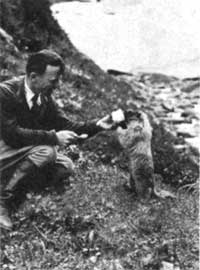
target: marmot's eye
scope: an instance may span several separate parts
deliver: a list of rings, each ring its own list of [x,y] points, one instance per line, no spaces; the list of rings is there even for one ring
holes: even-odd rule
[[[141,132],[142,131],[142,127],[138,126],[137,125],[134,129],[135,132]]]
[[[135,113],[137,118],[140,118],[141,117],[141,113],[139,112],[137,112]]]
[[[129,120],[133,120],[131,119],[135,120],[134,119],[136,120],[141,118],[141,112],[137,111],[129,110],[127,110],[125,114],[126,115],[126,119]]]

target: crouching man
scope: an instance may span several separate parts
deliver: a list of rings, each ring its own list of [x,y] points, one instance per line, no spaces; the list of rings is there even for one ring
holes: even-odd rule
[[[27,61],[25,77],[23,76],[0,83],[0,175],[1,179],[0,188],[0,226],[8,229],[12,229],[12,223],[8,213],[7,201],[13,196],[21,183],[35,172],[43,170],[47,168],[53,168],[54,176],[63,178],[68,176],[74,172],[73,164],[71,160],[65,156],[57,153],[56,149],[58,145],[67,145],[74,142],[82,134],[87,134],[89,138],[98,132],[111,127],[107,122],[107,116],[97,122],[95,121],[85,123],[71,122],[58,107],[52,96],[53,89],[58,88],[60,76],[64,73],[64,63],[61,57],[57,53],[47,50],[43,50],[39,52],[32,54]],[[4,180],[4,175],[7,175]]]

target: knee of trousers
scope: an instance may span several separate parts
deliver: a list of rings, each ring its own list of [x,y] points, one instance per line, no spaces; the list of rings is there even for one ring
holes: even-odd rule
[[[56,150],[54,146],[45,145],[41,145],[33,148],[30,152],[28,156],[29,160],[31,160],[36,166],[40,168],[50,164],[54,164],[56,160],[57,156]]]
[[[58,157],[56,161],[56,165],[59,167],[61,166],[64,170],[67,176],[68,175],[73,175],[75,172],[75,166],[73,162],[70,158],[63,156],[62,156],[58,154]]]

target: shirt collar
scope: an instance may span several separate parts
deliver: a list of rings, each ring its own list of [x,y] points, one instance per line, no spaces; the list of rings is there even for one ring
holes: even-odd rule
[[[32,100],[35,95],[35,94],[30,88],[27,83],[27,79],[26,76],[24,81],[25,89],[25,95],[26,99],[29,109],[31,109],[33,105],[33,104]],[[37,100],[37,104],[40,105],[41,105],[41,96],[39,95]]]

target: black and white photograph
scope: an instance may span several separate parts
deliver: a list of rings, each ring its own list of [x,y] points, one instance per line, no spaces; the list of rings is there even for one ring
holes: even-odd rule
[[[200,0],[0,0],[0,269],[5,270],[199,270],[199,191],[200,117]]]

